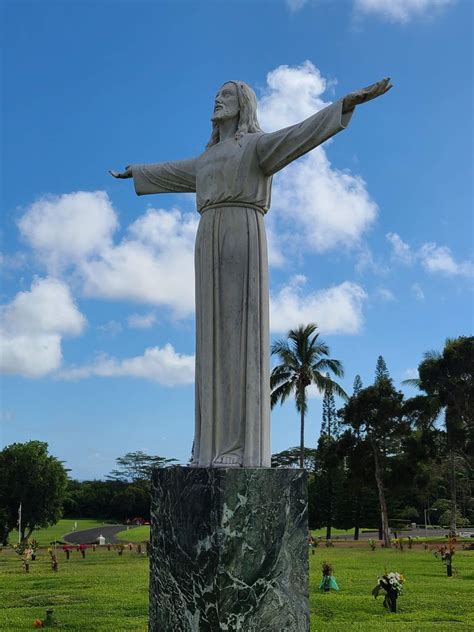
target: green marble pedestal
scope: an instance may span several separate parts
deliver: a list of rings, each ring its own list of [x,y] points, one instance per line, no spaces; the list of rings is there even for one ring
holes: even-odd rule
[[[307,492],[305,471],[293,469],[263,469],[175,467],[155,470],[152,479],[152,511],[150,589],[150,632],[305,632],[309,631],[307,515]]]

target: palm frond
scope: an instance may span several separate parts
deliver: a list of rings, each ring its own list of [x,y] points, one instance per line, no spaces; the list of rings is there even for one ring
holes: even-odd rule
[[[420,388],[422,387],[420,385],[421,383],[419,378],[411,378],[409,379],[403,380],[402,383],[403,385],[407,385]]]
[[[271,407],[272,409],[279,401],[282,405],[291,394],[294,388],[294,382],[288,381],[282,384],[276,388],[271,392]]]
[[[281,384],[286,381],[290,380],[295,373],[291,371],[288,371],[286,366],[281,365],[274,368],[271,374],[270,379],[270,386],[272,390],[277,386]]]
[[[271,355],[277,355],[284,365],[285,365],[289,368],[297,369],[299,365],[298,359],[295,354],[286,341],[280,340],[274,343],[271,348]]]
[[[339,360],[328,358],[322,358],[312,365],[313,371],[330,371],[338,377],[344,377],[344,370],[342,364]]]

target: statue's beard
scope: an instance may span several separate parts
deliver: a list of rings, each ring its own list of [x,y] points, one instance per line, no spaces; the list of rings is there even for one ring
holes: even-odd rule
[[[232,112],[225,108],[221,108],[213,112],[212,117],[211,115],[211,120],[213,123],[217,123],[225,121],[236,117],[237,113]]]

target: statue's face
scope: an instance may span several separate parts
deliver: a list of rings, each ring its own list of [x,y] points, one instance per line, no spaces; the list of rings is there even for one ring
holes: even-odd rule
[[[239,115],[239,102],[238,100],[237,89],[234,83],[229,82],[223,85],[216,95],[214,110],[211,119],[214,122],[218,122],[230,119]]]

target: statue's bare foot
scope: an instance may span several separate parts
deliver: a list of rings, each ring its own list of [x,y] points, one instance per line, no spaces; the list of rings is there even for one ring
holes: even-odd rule
[[[232,455],[225,455],[217,457],[214,460],[213,465],[219,467],[239,467],[242,465],[240,457],[236,455],[230,454]]]

